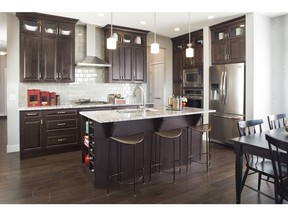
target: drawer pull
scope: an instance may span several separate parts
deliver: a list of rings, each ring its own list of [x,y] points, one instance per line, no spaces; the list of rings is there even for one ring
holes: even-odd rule
[[[59,123],[56,125],[61,126],[65,126],[67,124],[65,123]]]
[[[29,113],[26,115],[31,116],[36,116],[38,114],[36,113]]]
[[[66,141],[66,138],[61,138],[63,139],[59,139],[56,141],[61,142]]]
[[[58,111],[57,114],[66,114],[66,112],[64,111]]]

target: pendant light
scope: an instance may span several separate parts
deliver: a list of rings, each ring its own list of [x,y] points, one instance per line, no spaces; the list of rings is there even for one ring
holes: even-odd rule
[[[151,54],[158,54],[159,52],[159,45],[156,41],[156,12],[154,12],[154,43],[151,44]]]
[[[193,50],[191,40],[190,33],[191,35],[190,30],[190,11],[189,13],[189,43],[187,44],[188,48],[186,48],[186,56],[187,58],[191,58],[194,57],[194,48]]]
[[[111,35],[108,39],[107,37],[107,44],[106,42],[107,46],[107,49],[114,50],[115,50],[117,46],[117,42],[116,38],[113,37],[113,32],[112,27],[113,29],[112,23],[113,19],[112,18],[112,11],[111,14]]]

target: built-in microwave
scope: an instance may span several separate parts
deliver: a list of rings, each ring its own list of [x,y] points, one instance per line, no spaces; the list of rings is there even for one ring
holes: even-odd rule
[[[183,72],[183,87],[203,87],[203,75],[202,77],[203,72],[202,69],[198,68],[194,68],[190,69],[184,69]]]

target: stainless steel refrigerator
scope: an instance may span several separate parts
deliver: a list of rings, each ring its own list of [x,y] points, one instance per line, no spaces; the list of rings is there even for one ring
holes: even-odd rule
[[[233,144],[230,141],[231,138],[239,136],[239,134],[237,126],[237,122],[245,119],[245,67],[244,63],[238,63],[234,64],[216,65],[210,67],[210,74],[209,78],[210,80],[209,87],[210,85],[209,106],[210,109],[215,109],[217,113],[210,113],[210,122],[212,125],[212,129],[210,135],[212,141],[224,144]]]

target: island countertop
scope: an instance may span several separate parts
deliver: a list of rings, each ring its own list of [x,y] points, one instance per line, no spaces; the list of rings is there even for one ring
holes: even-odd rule
[[[215,110],[207,110],[198,108],[186,107],[182,110],[176,111],[164,108],[164,109],[155,108],[135,109],[110,110],[98,111],[84,111],[80,112],[81,115],[86,117],[96,122],[101,123],[105,123],[118,122],[125,121],[140,120],[158,118],[181,116],[187,115],[200,114],[215,112]]]

